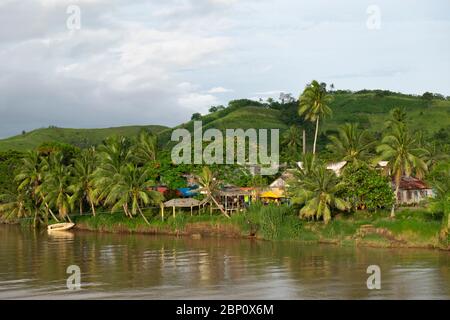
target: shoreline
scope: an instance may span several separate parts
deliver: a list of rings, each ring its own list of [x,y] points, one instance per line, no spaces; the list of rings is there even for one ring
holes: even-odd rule
[[[189,237],[194,239],[213,238],[215,237],[247,240],[268,241],[275,243],[288,241],[297,243],[300,245],[310,245],[319,244],[323,245],[344,246],[393,249],[421,249],[434,250],[450,252],[450,246],[437,245],[431,243],[425,244],[409,243],[405,240],[401,241],[398,240],[390,241],[384,238],[385,241],[366,240],[362,238],[342,239],[324,239],[310,240],[288,239],[276,240],[266,239],[259,235],[253,235],[246,234],[238,226],[231,224],[222,224],[218,223],[214,224],[201,222],[199,223],[187,223],[182,230],[172,230],[167,226],[162,228],[153,226],[142,226],[136,229],[131,229],[119,224],[111,227],[104,226],[99,228],[95,228],[91,227],[86,223],[81,222],[76,224],[73,230],[90,232],[116,234],[124,234],[131,235],[135,234],[144,235],[156,235],[178,237]]]

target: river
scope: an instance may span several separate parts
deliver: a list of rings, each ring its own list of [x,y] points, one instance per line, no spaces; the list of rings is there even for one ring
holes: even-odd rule
[[[106,234],[75,231],[50,236],[45,230],[33,231],[15,226],[0,225],[0,299],[325,299],[450,299],[450,253],[431,250],[359,248],[328,245],[303,245],[293,242],[272,242],[241,239],[207,238],[198,239],[143,235]],[[381,269],[381,290],[371,290],[367,289],[367,267],[375,264]],[[71,265],[79,266],[81,273],[81,289],[73,291],[67,288],[67,268]]]

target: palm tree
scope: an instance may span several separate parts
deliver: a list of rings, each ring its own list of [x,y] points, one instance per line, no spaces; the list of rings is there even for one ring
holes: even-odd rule
[[[440,145],[435,141],[429,143],[425,143],[424,148],[424,153],[423,158],[428,167],[429,170],[431,171],[436,165],[442,161],[448,160],[450,157],[448,153],[448,152],[443,151]]]
[[[434,213],[443,213],[442,226],[440,232],[440,239],[443,240],[448,239],[449,232],[450,226],[450,163],[443,163],[438,166],[435,174],[435,178],[432,183],[435,191],[435,197],[430,200],[430,211]]]
[[[98,166],[93,175],[93,181],[98,192],[98,200],[106,198],[114,184],[114,179],[115,175],[119,174],[122,167],[127,164],[132,156],[132,153],[130,149],[130,141],[124,137],[114,136],[107,139],[98,149]]]
[[[136,144],[133,149],[133,155],[137,163],[142,164],[152,163],[152,162],[156,161],[157,155],[157,149],[158,145],[157,136],[154,135],[147,131],[141,131],[137,139]]]
[[[299,150],[301,149],[302,143],[300,136],[300,132],[298,127],[294,125],[293,125],[284,133],[282,143],[286,148],[286,150],[288,154],[288,158],[293,160],[297,160],[300,154]]]
[[[303,206],[300,210],[300,218],[307,218],[318,219],[323,218],[325,224],[328,224],[331,219],[332,209],[347,210],[351,207],[350,203],[343,199],[336,196],[342,187],[337,176],[332,171],[328,170],[322,165],[317,165],[308,175],[304,175],[302,180],[291,186],[289,192],[292,196],[292,203],[303,205]]]
[[[332,114],[332,111],[329,106],[332,97],[328,95],[324,84],[320,84],[314,79],[305,89],[299,99],[299,115],[304,117],[304,119],[311,122],[315,122],[316,126],[315,131],[315,135],[313,149],[313,154],[317,153],[316,152],[316,148],[318,136],[320,118],[323,118]]]
[[[13,221],[21,218],[28,217],[30,213],[30,207],[28,199],[24,192],[14,192],[8,191],[5,193],[0,195],[0,213],[2,217],[5,221]]]
[[[207,199],[215,204],[227,218],[231,218],[218,202],[215,197],[219,190],[219,182],[215,175],[211,171],[207,166],[203,167],[201,172],[198,176],[198,181],[200,186],[200,190],[206,193]]]
[[[391,112],[391,115],[393,120],[399,123],[406,123],[407,119],[407,114],[405,108],[401,107],[396,107],[398,108],[394,108]]]
[[[159,192],[151,190],[150,188],[153,184],[149,177],[150,176],[148,170],[144,167],[138,167],[133,164],[129,163],[122,166],[119,173],[115,174],[114,179],[114,184],[111,189],[105,200],[105,204],[112,206],[111,211],[113,212],[121,208],[127,216],[131,218],[139,213],[147,224],[150,224],[143,213],[142,208],[147,205],[152,204],[160,204],[164,198]]]
[[[29,151],[26,155],[22,160],[22,163],[18,172],[16,176],[15,175],[15,180],[18,184],[17,190],[19,194],[24,194],[31,199],[32,209],[34,212],[33,226],[36,227],[39,216],[41,202],[43,201],[43,196],[38,190],[39,187],[43,179],[42,160],[38,152],[34,151]]]
[[[369,155],[370,149],[374,143],[369,141],[368,130],[359,130],[355,124],[346,123],[338,129],[338,135],[329,137],[331,143],[327,145],[327,149],[333,153],[342,161],[350,162],[356,165],[367,160]]]
[[[421,158],[425,150],[416,147],[416,140],[409,132],[406,126],[401,123],[397,123],[392,127],[392,132],[384,137],[380,145],[376,149],[380,156],[379,160],[383,160],[388,161],[388,168],[391,174],[394,179],[396,204],[398,205],[398,193],[402,176],[409,176],[414,173],[418,178],[422,178],[427,170],[427,165]],[[391,213],[391,217],[395,217],[395,205],[394,203]]]
[[[94,147],[86,150],[83,150],[79,157],[73,160],[73,166],[71,169],[74,177],[71,184],[70,189],[73,192],[75,199],[78,199],[80,214],[83,214],[83,202],[86,201],[89,205],[94,216],[96,215],[95,206],[98,202],[98,198],[100,190],[96,187],[94,180],[94,172],[95,172],[97,164]]]
[[[48,161],[44,161],[45,172],[43,182],[38,188],[39,193],[44,195],[43,199],[45,203],[48,203],[49,207],[53,207],[57,209],[60,218],[71,220],[69,214],[73,207],[75,198],[71,190],[71,169],[63,164],[63,153],[55,153],[50,155]]]

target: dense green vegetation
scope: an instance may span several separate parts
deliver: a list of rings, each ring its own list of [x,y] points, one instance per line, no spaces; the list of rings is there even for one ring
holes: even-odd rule
[[[299,100],[268,101],[234,100],[227,106],[211,107],[209,115],[194,114],[191,121],[177,127],[193,131],[193,120],[202,120],[204,129],[255,128],[282,128],[281,159],[294,175],[286,191],[292,205],[271,206],[251,205],[247,212],[230,216],[218,202],[218,191],[227,184],[253,187],[256,196],[266,184],[279,176],[253,177],[245,167],[237,165],[173,165],[170,155],[170,137],[172,130],[156,126],[84,130],[48,128],[0,141],[0,148],[33,149],[25,153],[11,151],[0,153],[0,217],[8,222],[29,218],[34,226],[70,219],[77,213],[90,213],[93,217],[76,218],[92,229],[116,229],[136,231],[183,230],[190,222],[235,226],[242,233],[269,239],[328,240],[346,240],[369,237],[393,241],[436,245],[448,241],[450,189],[449,155],[450,145],[450,101],[439,95],[428,94],[418,97],[383,91],[343,92],[328,91],[326,84],[315,81],[307,85]],[[167,185],[171,190],[186,186],[185,174],[193,174],[202,192],[198,197],[221,211],[222,215],[190,217],[181,215],[161,222],[157,212],[163,201],[175,197],[174,193],[161,194],[154,189],[157,185]],[[406,216],[396,199],[400,178],[405,175],[426,179],[434,188],[437,196],[416,217]],[[326,167],[329,162],[347,161],[347,165],[339,175]],[[359,229],[368,223],[372,231],[366,234]],[[383,172],[376,165],[382,160],[388,163]],[[299,160],[303,161],[300,169],[295,162]],[[390,209],[390,220],[385,216]]]

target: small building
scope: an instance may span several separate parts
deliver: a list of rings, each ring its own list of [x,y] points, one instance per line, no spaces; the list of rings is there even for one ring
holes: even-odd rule
[[[253,189],[251,188],[228,187],[220,190],[218,194],[220,198],[219,202],[223,207],[225,211],[230,214],[241,211],[250,205],[251,202],[254,195]]]
[[[426,199],[434,196],[432,188],[423,181],[416,178],[412,177],[403,176],[401,179],[398,193],[397,198],[398,203],[403,204],[410,205],[417,204]],[[395,184],[393,181],[393,188],[395,188]]]
[[[205,203],[193,198],[181,198],[179,199],[173,199],[163,203],[161,207],[161,212],[162,220],[164,220],[164,209],[167,208],[172,208],[172,213],[174,218],[175,217],[177,208],[181,209],[182,208],[189,208],[192,217],[193,213],[193,209],[198,207],[198,211],[200,211],[200,207],[205,204]]]

